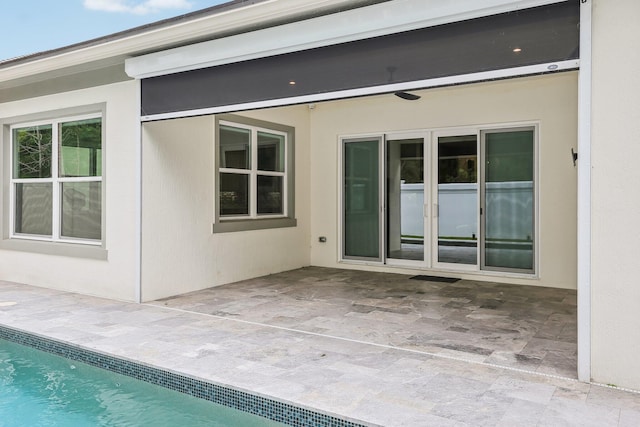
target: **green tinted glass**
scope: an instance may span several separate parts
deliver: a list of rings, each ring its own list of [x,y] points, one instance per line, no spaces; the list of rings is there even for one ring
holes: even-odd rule
[[[17,179],[40,178],[51,178],[52,146],[52,128],[50,124],[43,126],[38,126],[13,129],[14,166],[13,171],[13,178]]]
[[[84,177],[101,176],[102,142],[102,123],[100,118],[92,119],[59,124],[60,141],[59,168],[61,177]]]

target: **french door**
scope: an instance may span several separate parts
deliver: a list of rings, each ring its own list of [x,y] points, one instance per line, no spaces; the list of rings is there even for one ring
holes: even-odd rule
[[[342,167],[342,259],[369,262],[463,271],[490,270],[535,274],[536,208],[536,128],[530,127],[487,129],[476,128],[434,132],[400,133],[341,139]]]

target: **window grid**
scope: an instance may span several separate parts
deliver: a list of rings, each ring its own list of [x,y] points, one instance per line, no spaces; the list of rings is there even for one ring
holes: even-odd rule
[[[39,241],[50,241],[62,243],[80,243],[88,245],[101,245],[102,241],[93,239],[65,237],[61,235],[61,220],[62,202],[60,189],[63,183],[73,183],[102,182],[102,176],[72,177],[60,177],[59,163],[61,138],[60,137],[60,126],[64,123],[69,123],[93,119],[102,119],[102,114],[90,114],[43,121],[15,124],[10,127],[11,142],[10,147],[11,166],[10,199],[10,238]],[[51,153],[51,178],[15,178],[16,158],[16,147],[14,130],[47,125],[51,125],[52,134]],[[15,229],[16,211],[16,190],[17,184],[52,184],[52,232],[51,236],[20,233],[16,233]]]
[[[287,216],[288,209],[287,200],[288,191],[287,180],[288,142],[286,133],[266,128],[254,126],[250,126],[232,122],[220,121],[220,126],[226,126],[250,131],[250,169],[244,169],[218,167],[218,180],[222,173],[241,174],[249,176],[249,211],[248,215],[224,215],[220,212],[220,216],[221,220],[228,220],[274,218],[282,218]],[[283,154],[283,172],[258,170],[258,132],[282,136],[284,143],[282,148]],[[282,214],[260,214],[257,212],[258,188],[258,176],[269,176],[282,177]],[[220,151],[216,154],[220,157]]]

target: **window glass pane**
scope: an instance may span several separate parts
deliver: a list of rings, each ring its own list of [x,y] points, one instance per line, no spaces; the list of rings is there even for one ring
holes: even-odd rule
[[[438,246],[437,261],[444,263],[467,264],[477,264],[478,254],[478,210],[477,157],[477,135],[438,137],[438,191],[437,196],[438,214],[437,218]]]
[[[284,210],[283,207],[283,177],[279,176],[257,176],[257,183],[258,186],[257,191],[257,214],[282,214]]]
[[[251,134],[250,130],[221,125],[220,128],[220,141],[219,145],[220,149],[220,168],[247,169],[251,169]]]
[[[244,174],[224,173],[220,173],[220,216],[228,215],[249,215],[249,175]]]
[[[271,134],[263,132],[258,132],[258,170],[284,172],[284,136]]]
[[[60,124],[59,132],[60,136],[60,151],[59,168],[61,177],[78,177],[101,176],[101,157],[102,127],[101,118],[91,119]]]
[[[15,129],[13,131],[14,164],[13,177],[18,179],[25,178],[51,178],[52,146],[52,126],[49,125]]]
[[[102,199],[101,182],[66,182],[61,184],[61,197],[62,201],[61,224],[61,237],[67,237],[89,239],[93,239],[97,240],[101,239],[101,225]]]
[[[17,183],[15,187],[15,233],[50,236],[52,233],[52,183]]]
[[[461,136],[443,137],[439,138],[438,153],[438,184],[459,183],[477,183],[477,155],[476,138],[473,134],[468,136]]]
[[[424,141],[421,137],[414,139],[388,139],[386,150],[386,193],[387,205],[386,214],[387,228],[387,258],[418,260],[424,260],[424,227],[425,223],[424,210]]]
[[[499,268],[534,270],[534,247],[533,243],[534,231],[534,134],[532,130],[523,131],[491,133],[485,135],[486,152],[485,189],[485,266]]]

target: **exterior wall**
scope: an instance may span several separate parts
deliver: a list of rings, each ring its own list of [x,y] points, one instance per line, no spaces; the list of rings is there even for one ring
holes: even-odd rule
[[[45,112],[99,103],[106,103],[106,114],[104,121],[106,139],[103,143],[103,152],[106,159],[103,181],[106,202],[103,220],[106,224],[106,233],[104,239],[108,253],[106,261],[72,256],[50,255],[25,251],[0,250],[0,280],[4,280],[110,298],[131,301],[135,299],[135,275],[136,267],[135,244],[135,185],[137,126],[136,91],[138,86],[134,81],[114,84],[0,104],[0,119]]]
[[[214,157],[214,116],[208,116],[148,123],[143,125],[143,189],[142,298],[146,301],[309,265],[309,144],[308,107],[299,106],[238,114],[296,127],[295,152],[295,195],[297,227],[211,234],[215,205],[214,196],[215,180]]]
[[[640,66],[640,53],[635,46],[640,34],[636,19],[640,14],[640,3],[635,0],[594,0],[592,35],[593,42],[592,91],[592,201],[591,289],[592,313],[591,325],[592,347],[592,377],[596,381],[640,390],[640,329],[638,325],[640,290],[637,266],[639,257],[640,228],[633,225],[640,217],[640,192],[635,188],[640,181],[640,143],[640,86],[636,73]]]
[[[534,279],[486,272],[459,275],[465,278],[565,288],[576,288],[577,255],[576,250],[576,196],[577,172],[571,161],[570,149],[577,147],[577,72],[570,72],[553,75],[532,77],[429,90],[423,91],[421,100],[408,102],[391,95],[386,95],[317,104],[311,113],[312,149],[312,190],[311,265],[398,272],[417,275],[417,270],[403,269],[369,265],[342,263],[338,262],[340,239],[338,232],[339,211],[338,188],[339,184],[338,136],[420,129],[430,129],[490,124],[508,124],[514,122],[539,121],[539,183],[540,247],[539,278]],[[328,236],[328,243],[318,243],[318,236]]]

